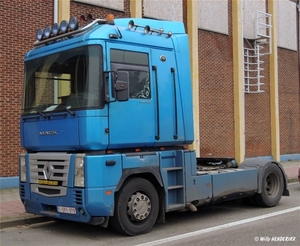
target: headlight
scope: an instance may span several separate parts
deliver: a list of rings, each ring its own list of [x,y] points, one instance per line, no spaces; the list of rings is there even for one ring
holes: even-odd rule
[[[84,187],[84,155],[80,154],[78,154],[75,159],[75,169],[74,182],[74,186],[77,187]]]
[[[26,182],[26,166],[25,155],[20,155],[19,161],[19,165],[20,179],[21,182]]]

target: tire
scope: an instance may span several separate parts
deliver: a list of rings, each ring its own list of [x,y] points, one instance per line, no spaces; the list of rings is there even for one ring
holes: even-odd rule
[[[110,220],[110,225],[118,232],[123,234],[132,236],[146,233],[150,231],[154,225],[157,219],[159,210],[159,200],[157,192],[153,185],[148,180],[141,178],[132,178],[125,183],[116,195],[115,201],[115,205],[114,216]]]
[[[255,203],[259,206],[264,207],[271,207],[276,206],[279,202],[282,196],[284,187],[284,180],[283,175],[281,171],[277,165],[273,164],[272,164],[266,168],[263,174],[262,185],[262,191],[260,194],[258,193],[254,195],[253,199]]]

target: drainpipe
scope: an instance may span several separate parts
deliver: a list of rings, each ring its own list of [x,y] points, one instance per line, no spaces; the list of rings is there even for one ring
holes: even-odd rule
[[[54,23],[56,23],[58,22],[58,0],[54,0],[54,21],[53,19]]]

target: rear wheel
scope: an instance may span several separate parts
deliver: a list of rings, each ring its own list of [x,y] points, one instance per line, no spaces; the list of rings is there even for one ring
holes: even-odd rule
[[[266,168],[264,174],[263,173],[262,187],[262,191],[259,195],[258,193],[254,195],[253,200],[257,205],[264,207],[271,207],[276,206],[279,202],[282,196],[284,187],[284,180],[283,175],[281,171],[277,165],[273,164],[272,164]]]
[[[150,231],[155,223],[157,219],[159,210],[159,200],[157,192],[154,186],[148,180],[141,178],[134,178],[127,181],[116,195],[115,207],[114,214],[110,221],[111,226],[117,231],[123,234],[130,235],[132,236],[146,233]]]

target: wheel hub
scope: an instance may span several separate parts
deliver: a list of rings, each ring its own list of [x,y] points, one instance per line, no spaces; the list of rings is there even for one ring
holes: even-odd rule
[[[266,182],[266,189],[268,196],[273,196],[277,194],[279,187],[278,182],[278,178],[275,174],[271,174],[267,177]]]
[[[146,219],[148,217],[151,210],[151,202],[148,196],[139,192],[135,192],[131,197],[128,202],[128,214],[132,221],[142,221]]]

